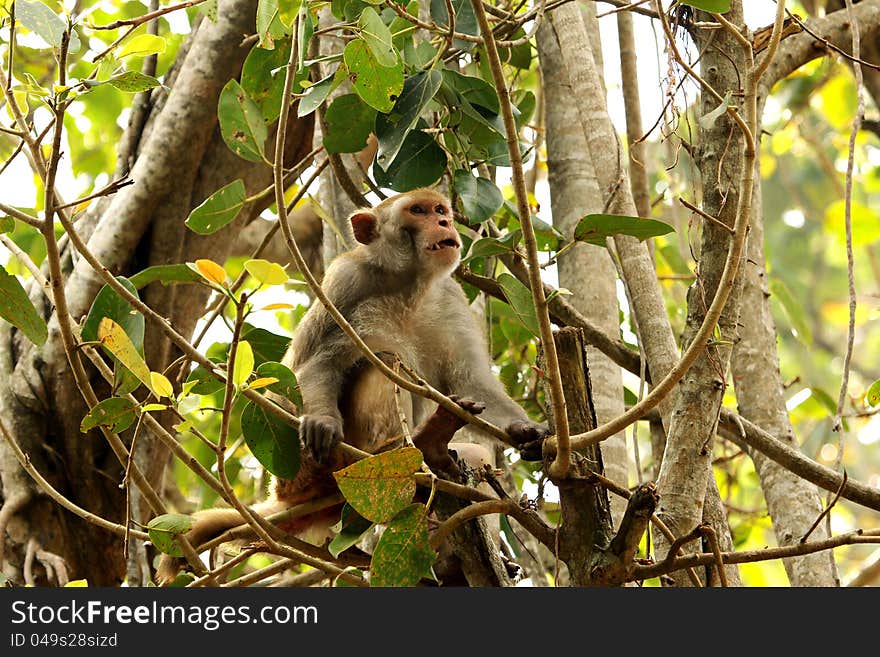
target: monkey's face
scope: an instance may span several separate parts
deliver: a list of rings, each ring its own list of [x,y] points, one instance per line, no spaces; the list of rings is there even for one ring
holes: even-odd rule
[[[442,195],[432,190],[419,190],[400,195],[393,200],[389,219],[391,224],[397,224],[399,233],[411,249],[410,257],[417,263],[418,268],[430,274],[448,274],[457,266],[460,258],[461,240],[454,226],[452,209],[448,200]]]

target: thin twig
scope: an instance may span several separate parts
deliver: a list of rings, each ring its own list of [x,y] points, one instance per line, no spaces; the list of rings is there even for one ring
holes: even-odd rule
[[[701,526],[701,532],[708,543],[716,560],[715,564],[721,586],[725,588],[729,587],[727,576],[724,565],[722,555],[716,533],[709,523]]]
[[[848,478],[846,470],[845,472],[844,470],[841,485],[811,526],[800,540],[799,543],[806,543],[809,537],[818,526],[824,517],[825,518],[840,499]]]
[[[679,202],[687,208],[698,215],[723,229],[732,235],[733,233],[733,229],[713,216],[707,213],[695,205],[691,203],[682,197],[678,197]]]
[[[125,26],[132,26],[137,27],[149,21],[175,11],[192,7],[201,4],[207,0],[193,0],[152,11],[142,15],[129,19],[118,20],[106,25],[90,25],[89,28],[97,30],[110,30]]]

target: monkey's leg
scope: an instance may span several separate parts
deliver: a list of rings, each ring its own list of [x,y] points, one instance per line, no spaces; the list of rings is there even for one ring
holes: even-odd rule
[[[458,468],[448,452],[453,448],[460,458],[473,467],[478,469],[485,463],[491,464],[491,455],[484,447],[471,443],[454,443],[450,441],[458,430],[465,426],[466,422],[442,407],[438,407],[415,431],[412,437],[413,443],[423,454],[426,463],[433,470],[458,474]],[[485,408],[485,404],[470,399],[453,396],[450,398],[464,409],[474,414],[480,414]]]

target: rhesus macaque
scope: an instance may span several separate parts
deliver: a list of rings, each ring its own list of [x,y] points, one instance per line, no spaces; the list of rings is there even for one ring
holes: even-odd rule
[[[355,211],[349,218],[359,247],[336,258],[326,272],[322,287],[329,298],[373,351],[394,354],[440,392],[454,397],[465,408],[504,428],[518,444],[539,444],[548,433],[546,426],[532,422],[493,374],[487,347],[462,289],[450,276],[460,261],[461,240],[453,224],[453,211],[447,198],[433,189],[420,189],[388,198],[374,208]],[[432,402],[403,391],[395,400],[394,385],[377,369],[368,363],[320,302],[315,301],[297,328],[285,361],[296,374],[303,400],[300,433],[305,449],[302,469],[293,481],[276,480],[273,500],[255,508],[261,513],[270,513],[335,491],[335,485],[329,473],[348,464],[332,450],[341,440],[369,453],[401,445],[400,407],[406,416],[417,446],[424,429],[443,427],[453,433],[462,422]],[[200,513],[189,537],[195,544],[243,521],[233,509],[218,509]],[[471,464],[493,460],[486,449],[474,444],[449,444]],[[310,528],[327,529],[335,520],[307,517],[281,528],[301,535]],[[173,573],[166,559],[159,575],[167,580]]]
[[[327,270],[322,289],[373,351],[397,354],[402,361],[443,393],[484,402],[482,417],[506,429],[521,444],[542,438],[547,429],[530,421],[521,407],[512,400],[494,375],[484,339],[460,286],[449,276],[459,263],[461,242],[453,223],[451,204],[442,194],[430,189],[420,189],[386,199],[372,210],[357,210],[350,219],[359,247],[338,257]],[[304,444],[320,462],[344,436],[346,442],[367,451],[374,442],[400,432],[394,397],[379,391],[393,392],[393,386],[371,366],[356,374],[362,355],[319,302],[312,306],[295,332],[286,362],[297,374],[304,403],[300,431]],[[413,427],[428,417],[436,405],[419,397],[411,398]]]

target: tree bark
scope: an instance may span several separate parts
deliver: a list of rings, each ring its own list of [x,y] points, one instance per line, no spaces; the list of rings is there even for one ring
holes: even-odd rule
[[[578,220],[589,213],[602,213],[603,201],[576,106],[576,98],[571,94],[558,43],[551,27],[545,22],[538,29],[537,38],[546,104],[545,116],[548,176],[551,197],[553,224],[570,240]],[[619,336],[619,312],[616,289],[616,270],[607,250],[584,244],[576,244],[560,256],[558,268],[560,285],[573,291],[572,305],[611,338]],[[601,424],[624,412],[621,369],[596,348],[588,346],[587,356],[597,417]],[[624,431],[603,442],[603,457],[607,476],[624,487],[628,485],[627,451]],[[611,500],[612,515],[616,523],[620,521],[626,505],[625,500],[616,497]]]
[[[711,466],[714,438],[726,383],[728,363],[733,344],[737,338],[742,275],[741,266],[735,283],[718,323],[719,339],[702,353],[680,383],[676,392],[658,484],[661,498],[659,515],[676,535],[686,535],[703,520],[704,501],[708,494],[714,498],[716,489],[708,480],[714,477]],[[706,310],[714,297],[726,262],[739,205],[740,191],[737,187],[741,176],[744,147],[744,134],[726,114],[709,125],[701,124],[695,157],[702,182],[702,209],[718,221],[703,220],[697,279],[688,291],[688,308],[684,344],[688,344],[703,322]],[[722,29],[711,31],[712,47],[701,41],[704,31],[697,31],[697,39],[703,53],[701,68],[705,81],[722,95],[738,92],[750,64],[741,46],[728,31]],[[701,98],[701,113],[704,117],[717,107],[718,101],[705,90]],[[743,25],[741,4],[734,2],[725,17],[737,27]],[[688,585],[689,581],[682,571],[672,575],[678,585]],[[660,557],[664,557],[669,545],[659,536],[657,542]],[[725,521],[722,526],[714,526],[717,535],[730,534]]]
[[[179,59],[165,81],[175,93],[154,95],[148,118],[136,126],[143,131],[130,177],[136,182],[93,206],[95,210],[81,222],[91,250],[113,273],[131,273],[150,265],[183,262],[190,252],[222,261],[234,246],[233,236],[271,201],[248,206],[235,223],[210,236],[196,236],[182,224],[191,209],[220,186],[241,176],[250,195],[270,184],[272,172],[264,164],[246,163],[232,154],[224,144],[215,121],[218,95],[229,79],[237,76],[249,48],[241,45],[241,35],[253,30],[256,4],[250,0],[228,0],[221,3],[216,22],[201,21],[179,53]],[[0,383],[0,412],[10,433],[42,474],[64,495],[89,511],[116,522],[125,521],[125,492],[119,488],[123,469],[96,430],[82,435],[78,426],[87,409],[72,378],[54,318],[47,344],[40,352],[7,329],[0,332],[0,360],[6,375]],[[4,443],[0,445],[0,479],[7,516],[0,515],[0,534],[7,525],[3,570],[13,582],[21,583],[27,540],[32,537],[43,550],[64,559],[71,578],[86,578],[91,586],[119,585],[126,573],[120,539],[71,515],[45,497],[38,496]],[[198,286],[155,287],[141,293],[150,305],[172,322],[178,331],[188,336],[202,312],[206,295]],[[68,252],[65,259],[70,274],[64,285],[72,317],[84,317],[103,282],[87,263]],[[167,460],[148,435],[139,436],[135,458],[157,489]],[[146,355],[152,369],[161,371],[176,355],[158,331],[147,330]],[[289,164],[311,150],[311,120],[306,120],[288,131]],[[32,573],[37,584],[50,583],[43,567]],[[107,386],[95,376],[98,397],[108,393]],[[37,304],[51,314],[44,299]]]

